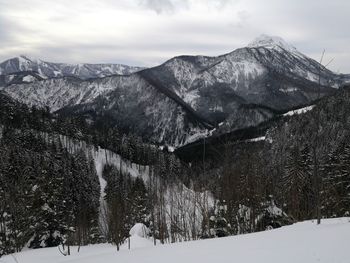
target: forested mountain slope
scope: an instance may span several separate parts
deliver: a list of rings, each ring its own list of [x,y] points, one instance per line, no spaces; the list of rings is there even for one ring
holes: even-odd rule
[[[23,247],[38,248],[62,244],[81,245],[109,241],[119,246],[127,238],[129,229],[136,223],[145,223],[152,231],[152,235],[163,243],[167,240],[188,240],[200,235],[203,221],[203,211],[199,212],[198,204],[206,208],[205,212],[209,214],[209,194],[198,193],[186,187],[183,182],[188,181],[187,165],[181,163],[174,155],[163,152],[154,146],[146,144],[132,134],[120,134],[117,129],[107,128],[103,126],[91,126],[80,119],[58,117],[42,109],[29,108],[0,92],[0,192],[1,196],[0,209],[2,215],[0,223],[0,255],[20,251]],[[181,221],[176,222],[177,228],[172,228],[173,220],[182,217]],[[101,145],[106,145],[110,150],[102,149]]]
[[[289,215],[296,221],[315,218],[318,206],[321,210],[321,215],[325,217],[346,216],[350,214],[350,204],[349,200],[350,190],[350,121],[349,117],[350,109],[350,91],[347,87],[333,95],[322,99],[307,110],[286,114],[263,126],[240,131],[240,133],[227,136],[223,135],[221,139],[201,141],[197,144],[186,146],[174,152],[182,158],[191,162],[191,170],[206,175],[196,182],[200,185],[209,185],[218,198],[226,201],[228,208],[228,220],[232,226],[237,219],[236,217],[243,205],[250,211],[251,223],[254,229],[253,214],[257,213],[261,207],[261,203],[272,198]]]

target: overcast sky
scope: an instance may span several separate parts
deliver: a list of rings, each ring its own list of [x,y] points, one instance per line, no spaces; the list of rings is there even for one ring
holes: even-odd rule
[[[219,55],[244,46],[261,34],[276,35],[282,37],[300,51],[313,58],[319,60],[323,49],[326,49],[326,61],[334,57],[334,62],[329,66],[332,70],[350,74],[350,0],[172,0],[0,0],[0,60],[23,54],[54,62],[89,63],[109,62],[143,66],[154,66],[174,56],[184,54]]]

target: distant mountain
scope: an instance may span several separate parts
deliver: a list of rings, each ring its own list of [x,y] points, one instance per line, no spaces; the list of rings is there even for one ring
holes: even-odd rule
[[[144,68],[139,67],[135,67],[119,64],[74,64],[56,63],[48,62],[38,59],[30,58],[26,56],[21,55],[21,56],[10,59],[0,63],[0,75],[11,75],[11,74],[25,71],[29,72],[29,71],[33,72],[37,74],[42,78],[49,78],[71,76],[77,77],[81,79],[85,79],[98,78],[117,74],[120,75],[128,75]]]
[[[58,110],[62,114],[76,114],[83,115],[92,120],[107,118],[111,124],[138,134],[154,141],[178,146],[186,144],[204,136],[226,133],[234,130],[257,125],[286,110],[308,104],[322,96],[330,94],[350,79],[348,75],[338,75],[327,69],[314,60],[302,54],[280,38],[262,35],[247,46],[218,57],[192,56],[182,56],[171,59],[160,66],[139,71],[128,76],[114,76],[83,81],[70,78],[50,79],[27,84],[11,85],[4,90],[13,97],[29,105],[49,106],[53,112]]]

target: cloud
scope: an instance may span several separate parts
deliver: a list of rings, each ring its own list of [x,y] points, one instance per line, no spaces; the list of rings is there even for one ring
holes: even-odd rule
[[[14,28],[11,28],[11,23],[4,17],[0,17],[0,41],[2,42],[11,40],[13,35],[12,33]]]
[[[324,47],[328,57],[336,57],[330,68],[336,71],[350,72],[349,60],[350,56],[350,32],[347,27],[350,23],[350,16],[346,13],[350,8],[350,2],[346,0],[311,0],[306,2],[301,0],[268,0],[264,1],[256,0],[84,0],[58,0],[54,1],[36,0],[0,0],[0,60],[23,53],[49,60],[67,62],[112,62],[146,66],[153,66],[176,55],[187,54],[218,55],[229,52],[237,48],[244,46],[261,33],[280,36],[306,54],[318,60]]]
[[[175,12],[176,6],[171,0],[140,0],[140,5],[143,7],[150,9],[154,11],[158,14],[165,13],[171,13]]]
[[[158,14],[166,13],[167,14],[173,14],[177,12],[182,10],[195,9],[195,7],[200,5],[205,6],[210,10],[215,9],[222,9],[233,3],[237,3],[237,0],[139,0],[139,5],[147,9],[150,9],[154,11]]]
[[[226,0],[207,0],[206,3],[212,7],[220,9],[224,8],[229,4],[234,2],[236,1]]]

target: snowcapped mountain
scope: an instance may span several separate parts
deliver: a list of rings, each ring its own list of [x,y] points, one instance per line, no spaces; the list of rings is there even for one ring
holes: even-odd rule
[[[321,96],[328,94],[343,84],[342,76],[337,75],[325,68],[317,62],[305,56],[279,38],[263,35],[252,42],[246,47],[238,49],[232,52],[218,57],[188,56],[176,57],[157,67],[143,71],[139,73],[154,86],[175,94],[179,98],[192,108],[197,114],[215,126],[219,123],[224,123],[220,128],[221,132],[227,132],[235,129],[253,126],[270,118],[275,115],[275,111],[282,111],[309,103],[318,97],[318,83],[320,75],[321,88],[319,92]]]
[[[83,79],[98,78],[117,74],[120,75],[128,75],[144,68],[139,67],[135,67],[119,64],[73,64],[57,63],[47,62],[39,59],[31,58],[27,56],[21,55],[21,56],[10,59],[0,63],[0,75],[9,75],[15,73],[26,71],[31,71],[36,73],[42,78],[48,78],[70,76],[74,76]]]
[[[326,87],[338,87],[339,83],[335,74],[320,65],[315,61],[301,54],[294,48],[285,44],[280,40],[263,36],[254,41],[245,48],[238,49],[228,54],[214,58],[204,57],[193,57],[187,56],[177,57],[156,68],[143,71],[156,82],[165,85],[195,109],[200,111],[207,115],[217,112],[226,112],[225,108],[232,103],[232,97],[226,104],[227,96],[234,97],[234,101],[244,101],[248,103],[262,104],[277,109],[284,108],[307,102],[315,97],[316,85],[318,81],[319,70],[321,72],[322,92],[327,91]],[[224,98],[219,96],[225,94]],[[274,101],[273,97],[278,97]]]
[[[218,57],[192,56],[181,56],[171,59],[160,66],[139,71],[128,76],[112,76],[101,79],[82,80],[69,78],[43,80],[27,84],[19,84],[6,87],[5,91],[13,97],[29,105],[48,106],[54,111],[58,110],[65,114],[81,114],[93,119],[109,116],[114,124],[137,133],[154,141],[179,146],[195,140],[208,134],[216,134],[256,125],[271,118],[280,112],[309,103],[321,96],[327,95],[343,84],[346,79],[344,75],[337,75],[301,53],[280,38],[262,35],[247,46]],[[319,90],[318,81],[322,84]]]

